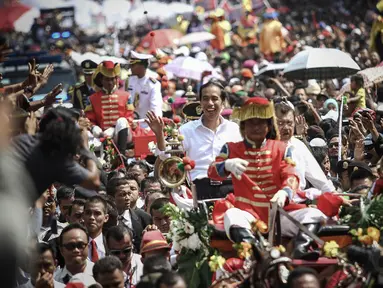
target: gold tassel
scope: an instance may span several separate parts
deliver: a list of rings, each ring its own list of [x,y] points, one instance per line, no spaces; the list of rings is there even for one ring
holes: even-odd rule
[[[268,105],[259,105],[251,104],[240,107],[234,108],[232,116],[233,119],[239,119],[241,122],[250,119],[254,118],[267,119],[273,118],[275,114],[274,110],[274,106],[272,102]]]

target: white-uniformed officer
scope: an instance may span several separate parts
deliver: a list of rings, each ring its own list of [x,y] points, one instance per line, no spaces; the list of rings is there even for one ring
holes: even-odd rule
[[[162,103],[163,103],[161,91],[161,85],[159,81],[152,77],[147,76],[147,69],[149,64],[149,60],[154,56],[146,54],[142,54],[132,51],[131,52],[130,57],[130,61],[132,76],[129,77],[126,84],[127,90],[131,94],[130,101],[134,105],[135,111],[138,115],[140,119],[146,118],[146,113],[150,111],[154,112],[158,116],[162,116]]]

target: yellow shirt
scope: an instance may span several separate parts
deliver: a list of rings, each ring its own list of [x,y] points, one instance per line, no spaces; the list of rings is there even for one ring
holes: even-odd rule
[[[355,97],[358,96],[360,96],[360,98],[357,105],[357,108],[366,108],[366,93],[364,88],[363,87],[361,88],[357,91],[353,91],[355,95]]]

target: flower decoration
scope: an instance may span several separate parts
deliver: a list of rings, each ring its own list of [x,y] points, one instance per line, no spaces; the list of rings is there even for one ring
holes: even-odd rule
[[[185,157],[181,160],[183,160],[183,162],[178,164],[178,169],[182,171],[190,171],[195,168],[195,161],[190,159],[189,157]]]
[[[172,242],[173,248],[179,255],[177,259],[177,263],[179,268],[179,272],[185,279],[189,285],[190,288],[209,287],[211,283],[200,283],[207,279],[211,279],[211,276],[205,275],[210,273],[209,262],[216,263],[212,267],[220,267],[225,263],[222,259],[218,257],[212,259],[208,257],[211,253],[210,242],[210,237],[213,229],[208,224],[208,216],[205,210],[201,209],[202,210],[193,209],[189,211],[185,211],[170,203],[162,209],[163,213],[171,219],[170,229],[168,235],[168,239]]]
[[[350,234],[353,236],[354,240],[356,240],[361,244],[366,246],[370,246],[371,245],[375,242],[379,242],[380,240],[380,230],[375,227],[370,226],[366,229],[359,228],[350,230]]]
[[[368,229],[367,227],[367,235],[371,237],[373,241],[379,242],[380,240],[380,230],[376,229],[378,228],[373,227],[369,227]]]
[[[175,115],[173,117],[173,121],[175,124],[179,124],[181,122],[181,118],[179,116]]]
[[[264,222],[260,220],[257,220],[251,223],[251,228],[254,234],[255,233],[258,231],[262,234],[264,234],[268,232],[268,227]]]
[[[243,243],[237,243],[233,245],[233,247],[236,251],[237,249],[238,257],[241,259],[248,259],[251,257],[252,253],[252,248],[251,244],[246,242],[241,242]]]
[[[222,269],[224,264],[226,263],[226,259],[219,255],[213,255],[210,257],[209,266],[212,272],[216,272],[218,269]]]
[[[326,242],[323,247],[323,250],[325,257],[329,258],[333,258],[337,257],[337,256],[339,252],[339,245],[334,241],[328,241],[330,242]]]

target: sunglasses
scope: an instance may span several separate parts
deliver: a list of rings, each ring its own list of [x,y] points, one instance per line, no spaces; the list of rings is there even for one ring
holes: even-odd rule
[[[109,254],[115,256],[119,256],[121,253],[125,255],[130,255],[132,251],[132,249],[133,248],[129,247],[121,250],[109,250]]]
[[[72,243],[62,244],[61,246],[70,251],[72,251],[76,249],[76,248],[80,250],[84,250],[87,247],[88,243],[80,242],[70,242]]]
[[[328,147],[330,148],[339,147],[339,143],[329,143]]]

